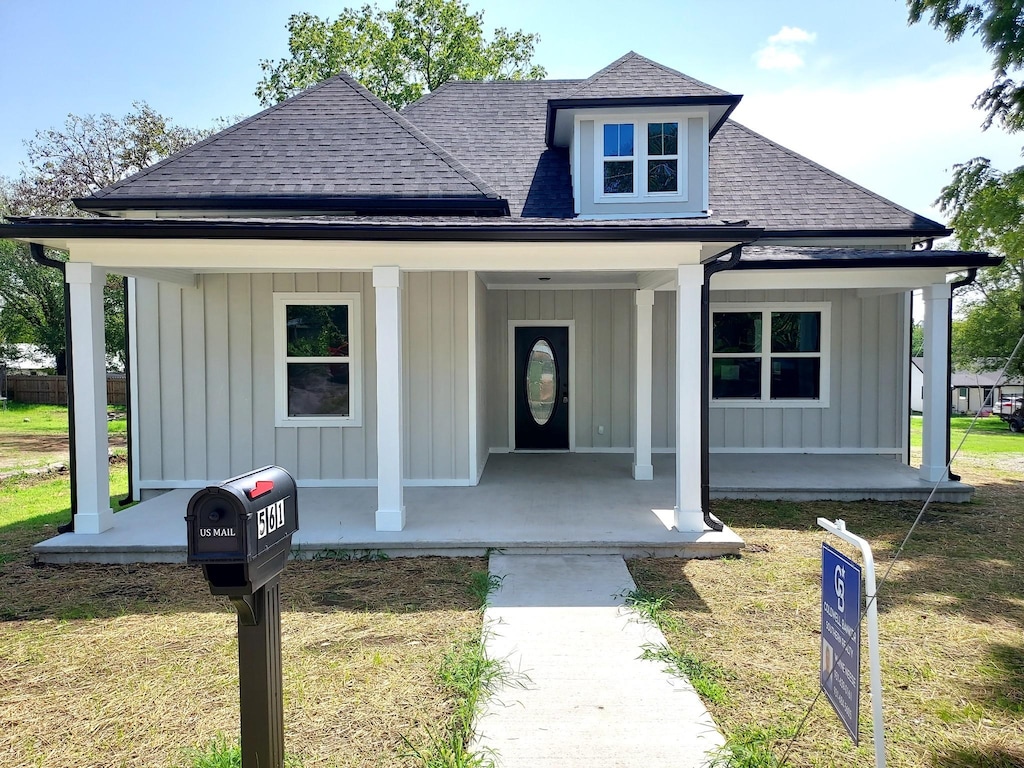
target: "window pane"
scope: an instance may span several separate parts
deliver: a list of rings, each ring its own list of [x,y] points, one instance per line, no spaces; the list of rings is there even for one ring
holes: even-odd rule
[[[604,156],[609,157],[619,156],[628,157],[633,156],[633,134],[634,128],[632,124],[604,124]]]
[[[713,353],[757,353],[761,351],[762,316],[760,312],[715,312],[713,319]]]
[[[648,154],[653,156],[678,154],[678,123],[648,123]]]
[[[287,344],[287,356],[292,357],[347,357],[349,353],[348,305],[288,305],[286,309]]]
[[[292,363],[287,365],[288,406],[288,416],[329,416],[348,417],[350,413],[349,380],[349,363],[326,364]]]
[[[715,358],[713,362],[712,377],[712,398],[717,399],[740,398],[749,399],[759,399],[761,395],[761,358]]]
[[[648,192],[674,192],[678,191],[677,166],[677,160],[648,160]]]
[[[820,352],[820,312],[772,312],[772,352]]]
[[[633,161],[605,161],[604,166],[604,193],[611,194],[633,193]]]
[[[771,363],[772,367],[770,399],[820,399],[820,358],[773,358]]]
[[[536,342],[529,354],[526,372],[526,395],[531,415],[537,424],[542,426],[548,422],[555,407],[555,394],[558,387],[556,366],[552,349],[546,340],[542,339]]]

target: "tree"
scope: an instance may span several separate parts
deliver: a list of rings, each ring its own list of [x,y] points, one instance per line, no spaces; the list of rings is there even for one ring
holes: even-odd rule
[[[927,12],[931,26],[944,32],[948,41],[957,41],[968,31],[980,36],[983,47],[992,55],[994,75],[993,83],[976,98],[975,107],[986,111],[985,128],[997,121],[1011,132],[1020,131],[1024,126],[1024,84],[1012,76],[1024,67],[1024,0],[907,0],[910,24],[919,23]]]
[[[335,21],[303,13],[290,16],[288,23],[290,57],[274,62],[265,59],[259,64],[264,73],[255,93],[267,107],[345,70],[396,111],[453,79],[539,79],[546,74],[543,68],[531,63],[539,35],[498,28],[489,42],[483,37],[483,12],[470,13],[464,0],[397,0],[394,10],[382,11],[371,5],[345,9]]]
[[[967,163],[955,166],[952,182],[944,188],[938,202],[943,212],[949,214],[960,246],[969,249],[987,250],[1003,256],[1005,261],[999,267],[982,270],[961,311],[964,317],[954,325],[953,356],[958,367],[973,367],[981,360],[984,367],[999,368],[1009,356],[1024,331],[1024,166],[1009,172],[997,171],[986,158],[975,158]],[[1024,374],[1024,362],[1019,355],[1010,369],[1016,375]]]
[[[132,111],[119,120],[111,115],[69,115],[63,127],[37,131],[34,138],[25,142],[28,160],[17,179],[0,179],[0,217],[20,215],[85,216],[72,204],[72,198],[86,196],[95,190],[110,185],[203,138],[212,131],[178,127],[143,102],[135,102]],[[6,340],[34,343],[58,359],[58,373],[64,373],[64,313],[63,286],[58,271],[40,266],[31,258],[27,244],[0,240],[0,333]],[[124,339],[122,279],[112,274],[105,288],[106,344],[108,356],[123,359]],[[46,255],[56,260],[67,260],[64,253],[48,249]]]

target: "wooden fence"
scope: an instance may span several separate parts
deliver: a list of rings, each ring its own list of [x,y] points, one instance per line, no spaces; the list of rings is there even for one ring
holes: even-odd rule
[[[46,375],[15,375],[7,374],[6,379],[6,390],[5,394],[10,401],[25,403],[67,405],[67,385],[66,376]],[[126,405],[126,379],[124,374],[107,374],[107,403],[111,405]]]

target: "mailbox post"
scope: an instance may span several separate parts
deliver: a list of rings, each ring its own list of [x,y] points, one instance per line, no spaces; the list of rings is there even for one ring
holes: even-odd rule
[[[284,751],[279,578],[289,556],[292,534],[298,529],[295,481],[284,469],[270,465],[197,492],[189,501],[186,517],[188,532],[188,562],[201,565],[212,594],[227,596],[235,607],[238,619],[239,673],[242,768],[284,768]]]

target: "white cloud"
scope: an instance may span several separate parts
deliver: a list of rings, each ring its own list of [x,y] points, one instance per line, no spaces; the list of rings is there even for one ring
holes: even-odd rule
[[[766,45],[756,52],[754,59],[759,69],[792,71],[802,67],[804,63],[804,59],[799,49],[805,45],[813,43],[816,39],[816,33],[809,32],[798,27],[783,26],[779,32],[769,37]]]
[[[769,37],[768,42],[771,45],[775,45],[789,43],[813,43],[816,39],[816,33],[812,33],[797,27],[793,27],[783,26],[779,32]]]
[[[1010,136],[994,128],[984,133],[979,127],[984,115],[971,107],[976,96],[991,82],[991,72],[981,68],[935,70],[903,77],[820,86],[797,86],[774,91],[753,91],[744,98],[734,116],[737,120],[773,140],[914,211],[942,220],[940,213],[931,206],[943,186],[949,182],[952,166],[976,156],[990,157],[996,167],[1008,169],[1021,165],[1022,136]]]

